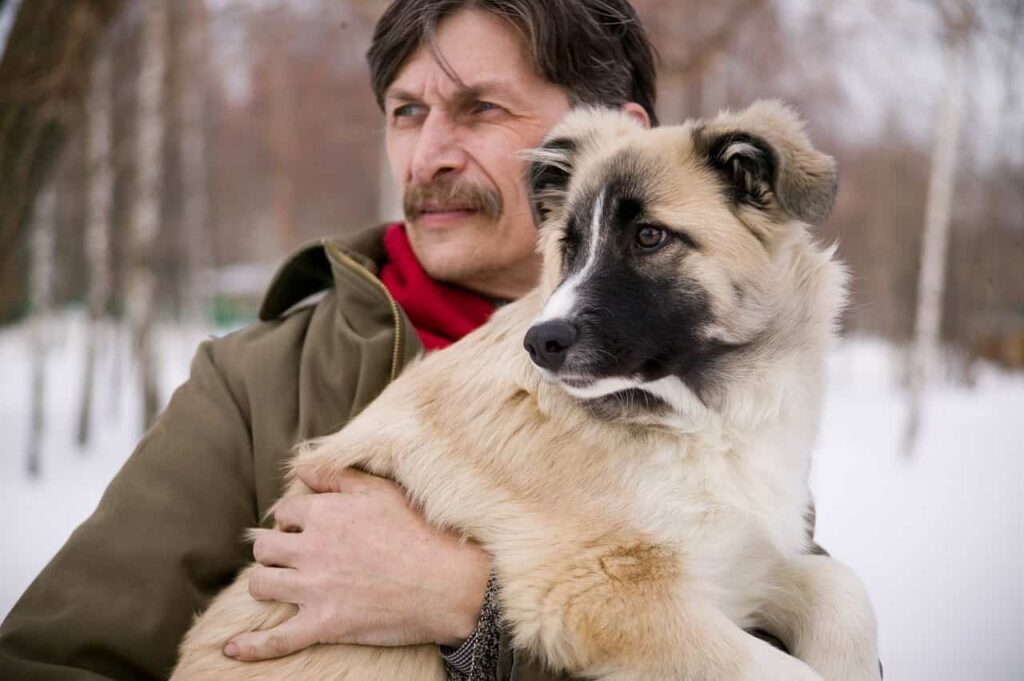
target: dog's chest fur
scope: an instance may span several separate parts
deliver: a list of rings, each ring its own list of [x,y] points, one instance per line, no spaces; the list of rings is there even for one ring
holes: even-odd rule
[[[773,572],[787,559],[806,550],[807,538],[804,516],[809,500],[807,480],[814,416],[795,404],[781,410],[797,417],[776,419],[759,428],[739,432],[721,416],[705,412],[700,422],[690,422],[686,433],[672,427],[643,427],[598,422],[555,387],[529,380],[526,387],[533,397],[472,418],[489,423],[487,435],[507,434],[491,441],[501,445],[479,449],[480,436],[443,447],[473,459],[471,478],[463,489],[478,489],[480,507],[488,507],[499,489],[511,491],[514,497],[536,499],[544,522],[533,524],[530,534],[549,527],[551,535],[537,543],[554,544],[564,540],[560,527],[611,528],[629,538],[669,549],[699,588],[737,623],[745,623],[774,581]],[[481,338],[477,360],[489,360],[505,369],[474,386],[482,404],[507,405],[498,395],[522,385],[514,361],[498,359],[513,349],[492,338]],[[453,518],[442,512],[439,517],[465,529],[490,522],[494,536],[517,536],[520,514],[503,510],[492,517]],[[450,485],[468,469],[450,459]],[[470,418],[468,412],[447,412],[448,424]],[[448,436],[464,430],[455,425]]]
[[[806,478],[808,452],[781,451],[780,435],[767,433],[755,444],[741,445],[730,435],[710,426],[703,432],[659,437],[655,447],[624,452],[609,451],[607,457],[589,459],[598,468],[579,478],[594,482],[565,495],[565,512],[602,513],[609,522],[623,523],[639,536],[673,550],[694,582],[706,585],[707,594],[738,622],[751,613],[773,579],[772,573],[785,560],[806,550],[807,536],[804,516],[809,500]]]
[[[497,481],[517,495],[543,499],[550,511],[619,526],[681,552],[708,580],[731,582],[732,562],[751,560],[765,561],[802,552],[806,546],[804,515],[809,499],[807,476],[815,416],[797,405],[780,408],[781,417],[757,428],[739,431],[722,416],[705,411],[681,433],[678,426],[650,427],[599,422],[556,387],[539,382],[523,358],[514,359],[516,333],[502,333],[502,325],[514,330],[533,307],[525,300],[521,311],[506,310],[510,318],[496,322],[494,331],[471,341],[476,359],[504,370],[473,383],[484,412],[446,411],[443,422],[449,438],[468,431],[478,433],[473,438],[444,444],[472,460],[476,487],[490,490]],[[528,391],[532,397],[509,406],[502,393]],[[492,446],[480,449],[479,422],[487,422]],[[453,468],[463,467],[448,459]],[[438,425],[431,428],[441,437]]]

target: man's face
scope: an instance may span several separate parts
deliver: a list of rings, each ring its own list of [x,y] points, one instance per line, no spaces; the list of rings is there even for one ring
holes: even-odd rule
[[[517,298],[537,282],[541,262],[534,251],[536,233],[523,182],[524,163],[516,152],[535,145],[572,108],[566,91],[536,75],[522,39],[510,23],[480,10],[464,10],[443,21],[436,34],[437,48],[461,83],[448,76],[428,46],[421,46],[406,63],[386,92],[387,150],[392,172],[404,195],[407,230],[418,259],[431,276],[500,298]]]

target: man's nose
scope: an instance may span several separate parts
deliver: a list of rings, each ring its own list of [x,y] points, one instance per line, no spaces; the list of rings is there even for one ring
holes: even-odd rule
[[[444,175],[459,172],[465,167],[466,157],[459,138],[459,131],[453,121],[444,113],[434,109],[428,115],[424,121],[417,138],[411,169],[414,183],[425,184],[435,180]]]

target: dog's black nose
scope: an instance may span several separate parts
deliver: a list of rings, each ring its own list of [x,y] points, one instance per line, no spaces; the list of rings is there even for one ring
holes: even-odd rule
[[[556,320],[543,322],[533,326],[528,331],[524,340],[524,346],[535,364],[551,371],[556,371],[563,365],[569,349],[575,344],[578,335],[576,327],[565,321]]]

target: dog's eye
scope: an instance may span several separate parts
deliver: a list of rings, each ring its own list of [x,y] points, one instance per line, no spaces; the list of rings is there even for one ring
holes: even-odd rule
[[[635,240],[637,248],[642,252],[651,252],[656,250],[662,246],[666,241],[668,236],[666,230],[654,226],[646,225],[639,228],[636,233]]]

